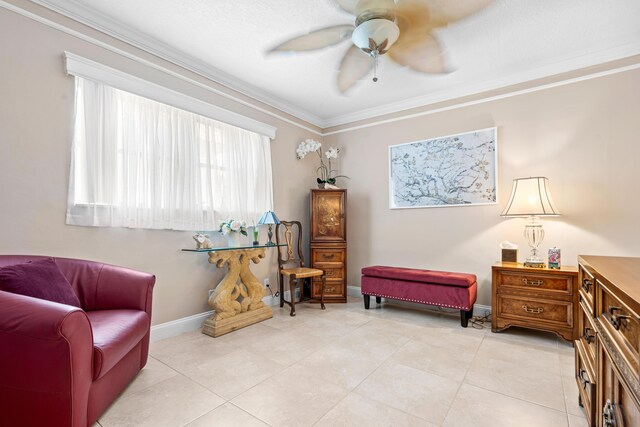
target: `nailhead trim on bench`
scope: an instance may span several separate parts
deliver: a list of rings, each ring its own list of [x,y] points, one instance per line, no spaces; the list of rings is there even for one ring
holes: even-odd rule
[[[448,304],[438,303],[426,301],[411,299],[398,297],[379,294],[367,293],[368,294],[362,293],[362,295],[367,295],[392,299],[401,300],[407,301],[438,306],[442,306],[467,311],[471,309],[471,307],[463,307],[450,305]]]

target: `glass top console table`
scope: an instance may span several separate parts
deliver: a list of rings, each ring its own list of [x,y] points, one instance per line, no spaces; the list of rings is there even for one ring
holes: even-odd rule
[[[273,316],[271,308],[263,303],[262,299],[267,293],[261,282],[250,271],[250,261],[257,265],[264,256],[266,248],[277,248],[286,244],[272,244],[270,245],[263,245],[232,247],[217,247],[205,249],[181,249],[186,252],[201,252],[208,253],[209,263],[214,264],[219,268],[228,267],[227,273],[216,287],[208,302],[215,312],[204,322],[203,333],[211,336],[216,337],[267,319]]]

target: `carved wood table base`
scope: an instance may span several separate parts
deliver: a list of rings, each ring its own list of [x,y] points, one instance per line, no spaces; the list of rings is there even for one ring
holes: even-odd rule
[[[265,255],[265,248],[241,249],[209,252],[209,262],[220,268],[228,265],[228,271],[209,299],[209,304],[215,311],[213,315],[206,320],[204,324],[203,333],[211,336],[216,337],[267,319],[273,317],[271,308],[261,301],[267,291],[256,277],[252,274],[249,268],[250,262],[257,264]]]

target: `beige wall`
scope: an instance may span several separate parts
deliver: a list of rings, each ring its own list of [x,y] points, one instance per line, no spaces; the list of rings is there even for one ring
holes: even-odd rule
[[[520,258],[526,255],[526,243],[522,237],[523,219],[502,220],[498,215],[509,194],[512,178],[534,175],[549,176],[562,217],[545,221],[547,236],[541,247],[562,247],[564,264],[574,264],[578,253],[640,256],[640,199],[637,187],[640,125],[640,71],[633,71],[449,111],[324,137],[324,144],[344,147],[340,170],[352,180],[338,182],[348,188],[349,285],[359,286],[359,270],[365,265],[381,264],[472,272],[478,275],[480,284],[479,303],[490,305],[490,265],[499,258],[498,242],[507,239],[521,244]],[[315,180],[313,160],[295,161],[295,148],[300,140],[317,135],[103,48],[0,7],[0,253],[44,254],[97,260],[156,273],[153,325],[207,311],[206,294],[223,274],[207,263],[205,254],[183,254],[179,249],[193,245],[189,232],[76,227],[64,225],[72,119],[73,79],[64,74],[62,52],[67,50],[276,126],[279,130],[272,146],[276,211],[281,218],[308,221],[308,190]],[[388,145],[483,128],[497,126],[499,135],[499,204],[491,206],[401,210],[388,210]],[[16,5],[209,86],[231,93],[246,101],[246,97],[23,0],[11,0]],[[275,285],[275,254],[270,254],[254,270],[260,279],[268,276]],[[259,107],[276,111],[254,101]]]
[[[206,255],[180,252],[181,248],[192,247],[194,243],[189,232],[80,227],[65,225],[74,90],[73,78],[64,74],[63,51],[69,51],[164,85],[278,127],[276,139],[272,143],[275,212],[283,219],[299,218],[308,223],[308,187],[300,183],[315,183],[314,167],[295,160],[296,143],[314,134],[157,70],[0,7],[0,254],[40,254],[88,259],[125,266],[153,273],[158,277],[154,297],[153,325],[207,311],[207,293],[221,278],[221,271],[208,264]],[[174,71],[215,87],[219,86],[170,64],[23,1],[14,1],[19,5],[125,50]],[[270,253],[254,270],[259,279],[269,276],[272,283],[276,283],[275,253]]]
[[[543,221],[547,236],[541,246],[545,255],[548,248],[555,245],[562,249],[563,264],[576,265],[577,254],[640,256],[640,193],[638,186],[640,151],[640,69],[458,109],[326,136],[325,145],[345,147],[341,170],[352,178],[346,185],[349,191],[348,222],[349,285],[360,285],[359,271],[363,266],[379,264],[467,272],[477,274],[479,282],[478,304],[491,305],[490,266],[501,256],[497,245],[505,239],[520,244],[519,258],[523,260],[529,250],[523,235],[524,219],[502,219],[499,215],[510,194],[513,178],[544,175],[550,179],[554,198],[563,216]],[[390,145],[484,128],[498,126],[499,204],[487,206],[392,210],[388,209],[388,149]]]

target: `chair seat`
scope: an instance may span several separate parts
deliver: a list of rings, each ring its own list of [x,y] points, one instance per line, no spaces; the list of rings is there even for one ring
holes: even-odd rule
[[[305,278],[321,276],[324,274],[324,271],[319,269],[300,267],[302,268],[289,268],[280,270],[281,274],[288,276],[294,276],[297,278]]]
[[[149,317],[146,312],[135,310],[101,310],[86,312],[91,324],[94,338],[94,380],[103,376],[113,367],[132,349],[138,344],[149,330]]]

